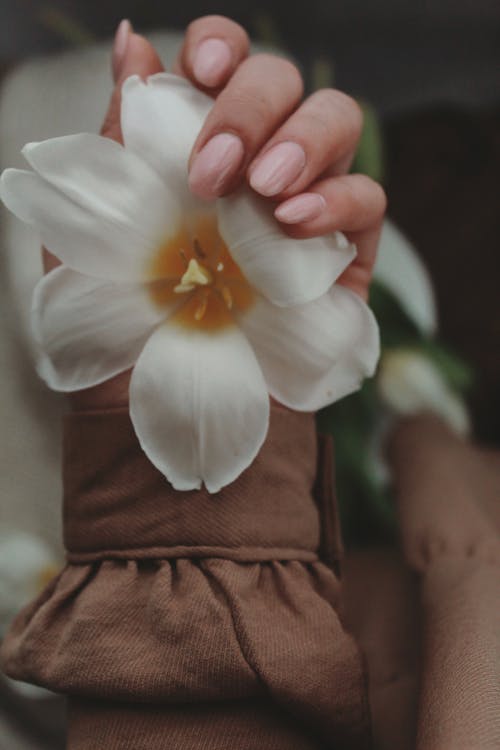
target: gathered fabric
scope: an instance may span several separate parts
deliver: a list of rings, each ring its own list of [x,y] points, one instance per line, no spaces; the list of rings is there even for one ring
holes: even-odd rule
[[[213,495],[203,491],[176,493],[142,453],[125,410],[72,414],[66,420],[64,475],[64,533],[68,563],[41,595],[17,616],[1,648],[3,667],[10,676],[40,684],[69,696],[68,747],[77,750],[99,747],[138,749],[144,747],[272,749],[370,747],[370,723],[363,656],[341,622],[340,583],[336,573],[340,550],[327,460],[317,474],[318,453],[313,416],[273,407],[268,439],[253,465],[228,487]]]

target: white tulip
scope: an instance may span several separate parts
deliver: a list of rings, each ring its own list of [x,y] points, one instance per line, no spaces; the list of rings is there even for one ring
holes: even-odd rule
[[[270,395],[293,409],[313,411],[358,389],[364,376],[373,374],[379,355],[378,327],[369,308],[354,293],[334,283],[355,256],[355,249],[339,233],[323,238],[292,240],[282,232],[268,204],[244,188],[211,204],[194,199],[187,186],[188,156],[213,101],[176,76],[161,73],[145,81],[134,75],[123,85],[121,120],[124,146],[97,135],[79,134],[27,145],[23,152],[33,171],[5,170],[1,182],[1,198],[18,217],[38,228],[42,241],[63,263],[39,282],[34,294],[32,321],[41,354],[39,372],[50,387],[64,392],[92,387],[134,366],[130,388],[130,415],[139,440],[150,460],[180,491],[200,488],[203,481],[211,493],[234,480],[253,460],[267,435]]]

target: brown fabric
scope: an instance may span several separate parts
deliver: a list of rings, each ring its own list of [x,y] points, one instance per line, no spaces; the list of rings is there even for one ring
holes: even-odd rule
[[[326,747],[311,736],[311,731],[266,699],[228,701],[171,707],[79,699],[73,698],[69,706],[69,729],[67,743],[70,750],[84,750],[93,749],[118,750],[129,748],[136,750],[176,750],[183,747],[192,750],[210,750],[215,747],[219,750],[274,750],[278,748],[292,748],[296,750],[316,750]]]
[[[215,497],[193,492],[187,505],[142,457],[124,413],[76,415],[67,424],[65,488],[65,537],[71,562],[40,596],[16,618],[1,650],[5,668],[13,676],[43,684],[69,694],[69,750],[149,748],[272,750],[370,747],[370,730],[377,750],[491,750],[500,746],[500,458],[457,438],[435,418],[410,419],[395,432],[391,446],[404,559],[389,550],[372,550],[347,556],[343,591],[335,574],[341,553],[328,461],[331,451],[324,443],[315,504],[312,494],[316,451],[311,418],[274,409],[269,438],[254,466],[232,487]],[[361,653],[342,625],[343,621],[355,634],[366,655],[372,730]]]
[[[318,451],[317,472],[314,493],[318,506],[320,517],[320,544],[319,553],[321,558],[336,574],[340,576],[341,563],[343,556],[343,549],[334,474],[334,448],[332,435],[318,435]]]
[[[233,483],[213,496],[205,491],[175,492],[140,450],[127,412],[74,414],[67,417],[64,450],[64,539],[69,561],[76,562],[122,556],[194,557],[221,556],[249,560],[278,559],[300,559],[311,561],[317,559],[320,530],[318,513],[311,491],[316,471],[316,442],[313,419],[309,416],[274,408],[272,428],[264,446],[252,466]]]
[[[234,484],[217,494],[175,492],[141,453],[125,411],[71,415],[66,425],[64,523],[68,564],[37,600],[18,614],[4,642],[1,654],[5,671],[16,678],[35,682],[70,695],[70,750],[103,747],[121,750],[144,747],[229,748],[229,737],[240,738],[232,747],[283,750],[303,748],[368,748],[370,731],[364,669],[359,649],[343,628],[338,614],[340,590],[335,572],[317,557],[320,544],[339,536],[330,519],[321,540],[318,508],[312,494],[317,460],[313,416],[296,414],[274,407],[268,439],[256,461]],[[331,499],[331,484],[324,480],[322,507]],[[338,560],[339,550],[329,551],[329,561]],[[156,731],[174,736],[153,740]]]
[[[423,624],[423,660],[418,722],[417,749],[422,750],[483,748],[487,750],[500,747],[500,459],[498,455],[479,450],[456,436],[437,418],[425,416],[401,424],[392,441],[392,458],[397,485],[398,507],[403,545],[408,565],[421,573],[421,601]]]
[[[404,564],[400,554],[395,550],[386,546],[350,551],[343,564],[344,589],[344,604],[347,622],[366,656],[368,668],[369,689],[374,745],[378,750],[414,750],[416,740],[417,708],[420,656],[420,617],[418,600],[417,577]]]
[[[399,516],[403,558],[393,550],[378,548],[350,552],[344,562],[344,599],[346,620],[366,654],[374,741],[378,750],[495,750],[500,747],[500,452],[480,450],[470,442],[460,439],[435,417],[424,416],[403,422],[393,434],[391,452]]]

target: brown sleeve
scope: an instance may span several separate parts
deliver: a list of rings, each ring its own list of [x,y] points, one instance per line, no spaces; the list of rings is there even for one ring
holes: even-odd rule
[[[37,683],[69,696],[69,749],[78,750],[102,748],[143,750],[163,746],[204,750],[293,750],[332,747],[368,748],[370,731],[362,658],[352,638],[343,630],[338,614],[340,590],[336,574],[318,557],[323,541],[318,506],[313,494],[317,455],[313,417],[273,407],[268,438],[253,465],[231,485],[213,496],[204,491],[176,493],[141,452],[125,410],[71,414],[65,424],[64,469],[64,537],[68,563],[37,600],[18,614],[2,646],[3,669],[13,677]],[[328,522],[329,538],[336,538],[330,512]],[[329,562],[335,563],[336,554],[329,549]]]
[[[407,563],[420,574],[420,597],[422,612],[422,664],[418,714],[417,750],[436,750],[444,748],[492,750],[500,746],[500,455],[482,451],[456,436],[437,418],[425,416],[403,423],[392,439],[392,459],[396,480],[402,542]]]
[[[500,453],[481,451],[469,442],[460,439],[435,417],[424,416],[401,422],[391,441],[391,455],[399,518],[401,550],[381,547],[349,551],[344,564],[344,598],[348,623],[366,654],[374,741],[379,750],[449,750],[490,750],[500,747]]]

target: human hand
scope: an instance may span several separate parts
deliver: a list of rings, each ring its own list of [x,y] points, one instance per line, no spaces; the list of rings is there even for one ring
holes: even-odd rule
[[[229,193],[246,179],[254,190],[277,204],[275,214],[285,232],[295,238],[319,236],[338,230],[343,231],[358,247],[358,256],[339,280],[366,300],[385,206],[383,189],[364,175],[347,175],[362,127],[361,110],[354,101],[340,92],[326,89],[317,92],[301,103],[303,84],[300,74],[292,63],[272,55],[249,55],[249,41],[245,31],[235,22],[221,16],[209,16],[197,20],[189,26],[174,68],[175,73],[185,76],[198,88],[217,98],[194,146],[190,161],[189,183],[193,192],[206,199]],[[115,86],[101,134],[121,142],[120,117],[121,84],[131,75],[137,74],[144,78],[164,69],[156,51],[145,38],[133,32],[125,20],[118,29],[114,46],[112,63]],[[125,372],[100,385],[72,394],[72,402],[79,410],[127,405],[130,372]],[[46,271],[58,264],[58,260],[45,251]]]

